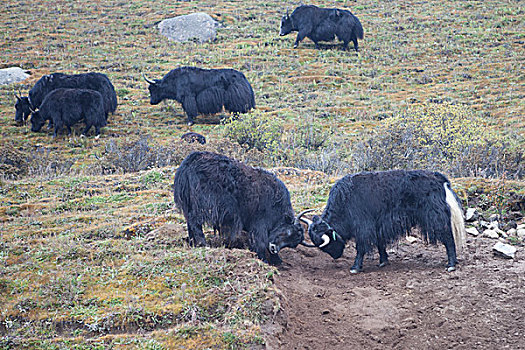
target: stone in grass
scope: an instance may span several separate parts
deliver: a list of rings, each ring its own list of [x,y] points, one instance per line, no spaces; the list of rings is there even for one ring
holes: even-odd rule
[[[478,236],[480,234],[478,230],[474,227],[470,227],[466,229],[466,232],[471,235],[476,236]]]
[[[30,75],[26,71],[19,67],[10,67],[8,68],[0,69],[0,85],[5,85],[19,82],[24,80],[28,78],[29,76]]]
[[[465,221],[470,222],[472,222],[478,219],[480,215],[476,208],[468,208],[465,215]]]
[[[513,259],[517,250],[516,248],[510,245],[501,242],[497,242],[493,247],[493,251],[495,255],[501,256],[508,259]]]
[[[486,237],[494,239],[498,239],[499,238],[499,234],[494,230],[492,229],[488,229],[483,232],[483,237]]]
[[[216,36],[216,29],[220,26],[219,22],[215,21],[212,17],[205,13],[192,13],[194,14],[185,15],[172,18],[161,21],[158,26],[160,33],[172,40],[179,42],[183,42],[193,40],[195,40],[201,43],[214,40]]]

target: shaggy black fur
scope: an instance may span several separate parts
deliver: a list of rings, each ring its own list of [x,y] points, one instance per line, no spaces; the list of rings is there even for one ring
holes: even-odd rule
[[[201,226],[206,223],[218,230],[228,247],[236,247],[243,230],[248,233],[250,250],[255,251],[261,260],[276,265],[282,262],[277,252],[284,247],[295,247],[304,240],[304,230],[294,215],[289,193],[284,184],[274,175],[260,168],[253,168],[222,155],[208,152],[193,152],[181,164],[175,175],[174,182],[174,199],[176,204],[183,212],[186,219],[190,244],[198,246],[207,245]]]
[[[56,137],[61,128],[65,126],[70,134],[72,126],[79,121],[84,120],[86,126],[83,132],[85,136],[93,125],[98,136],[100,132],[100,128],[106,125],[103,97],[98,91],[85,89],[66,89],[60,88],[52,91],[46,96],[40,106],[40,109],[32,114],[31,121],[32,126],[31,130],[35,132],[39,131],[44,124],[46,120],[51,120],[54,125],[54,137]]]
[[[363,40],[363,28],[358,18],[349,11],[335,8],[326,9],[317,7],[313,5],[303,5],[296,8],[291,15],[285,14],[281,21],[280,36],[286,35],[293,31],[298,32],[293,48],[297,48],[298,44],[306,37],[310,38],[315,44],[316,49],[319,49],[318,41],[330,41],[334,40],[336,36],[341,41],[343,41],[343,50],[346,50],[350,41],[354,43],[355,50],[358,51],[358,38]]]
[[[328,202],[321,217],[315,215],[309,227],[309,234],[313,243],[318,247],[323,243],[322,236],[326,234],[330,242],[321,249],[336,259],[342,255],[346,240],[355,239],[357,255],[351,272],[358,272],[362,270],[363,257],[375,247],[379,250],[381,267],[389,263],[386,246],[405,236],[413,228],[418,228],[424,240],[434,244],[439,241],[445,245],[448,258],[448,267],[452,270],[457,262],[455,244],[451,216],[451,204],[460,211],[461,207],[457,198],[450,188],[450,183],[446,177],[440,173],[419,170],[409,171],[396,170],[381,172],[362,173],[346,176],[337,182],[330,191]],[[453,198],[458,203],[449,203],[447,199],[445,185]],[[458,233],[464,235],[463,231]]]
[[[204,69],[193,67],[181,67],[171,71],[160,80],[149,81],[150,103],[154,105],[165,99],[173,99],[182,104],[183,109],[187,115],[189,125],[193,125],[193,119],[199,114],[214,114],[220,112],[224,109],[233,113],[245,113],[256,107],[253,89],[243,73],[232,69]]]
[[[52,91],[59,88],[89,89],[97,91],[102,95],[104,104],[104,111],[106,120],[109,113],[114,113],[117,108],[117,96],[113,85],[109,79],[105,74],[92,72],[88,73],[70,75],[62,73],[54,73],[41,77],[29,92],[29,97],[23,97],[17,100],[15,107],[16,110],[15,121],[20,124],[24,120],[19,117],[31,109],[36,110],[40,107],[47,95]]]
[[[16,96],[15,111],[16,109],[15,116],[15,122],[19,125],[24,125],[28,117],[31,113],[31,110],[29,101],[28,97],[24,97]]]

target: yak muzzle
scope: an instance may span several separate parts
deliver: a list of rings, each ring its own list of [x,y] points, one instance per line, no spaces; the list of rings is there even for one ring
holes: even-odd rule
[[[275,244],[271,242],[270,242],[268,246],[268,249],[271,254],[278,254],[279,250],[279,247]]]

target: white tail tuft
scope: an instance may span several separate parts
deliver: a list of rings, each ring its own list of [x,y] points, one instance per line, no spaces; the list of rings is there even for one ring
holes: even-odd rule
[[[444,183],[444,186],[446,194],[446,201],[449,206],[451,214],[451,226],[455,243],[457,254],[461,253],[466,241],[466,233],[464,224],[463,213],[457,200],[455,196],[450,188],[448,183]]]

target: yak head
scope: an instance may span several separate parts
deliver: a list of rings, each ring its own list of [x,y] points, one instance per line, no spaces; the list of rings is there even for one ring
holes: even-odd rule
[[[40,130],[45,123],[46,120],[44,119],[39,111],[33,111],[31,117],[31,131],[36,132],[40,131]]]
[[[15,108],[16,112],[15,113],[15,122],[19,125],[23,125],[26,120],[29,115],[30,115],[32,110],[30,102],[28,97],[22,97],[15,94],[16,99]]]
[[[279,35],[282,36],[286,35],[293,31],[298,29],[294,28],[293,22],[291,17],[289,16],[288,11],[288,9],[286,15],[283,16],[281,20],[280,32]]]
[[[320,217],[316,215],[312,219],[312,221],[309,220],[303,221],[308,223],[308,233],[312,242],[313,242],[316,247],[327,253],[335,259],[339,258],[342,254],[345,247],[345,240],[324,220]]]
[[[152,80],[148,79],[143,73],[143,77],[145,81],[149,83],[148,89],[150,93],[150,104],[155,105],[159,103],[163,100],[163,90],[161,86],[160,85],[160,80]]]
[[[304,230],[298,218],[293,218],[292,217],[285,219],[285,222],[284,222],[273,229],[269,232],[269,238],[268,249],[271,254],[277,254],[281,249],[286,247],[295,248],[304,241]]]

